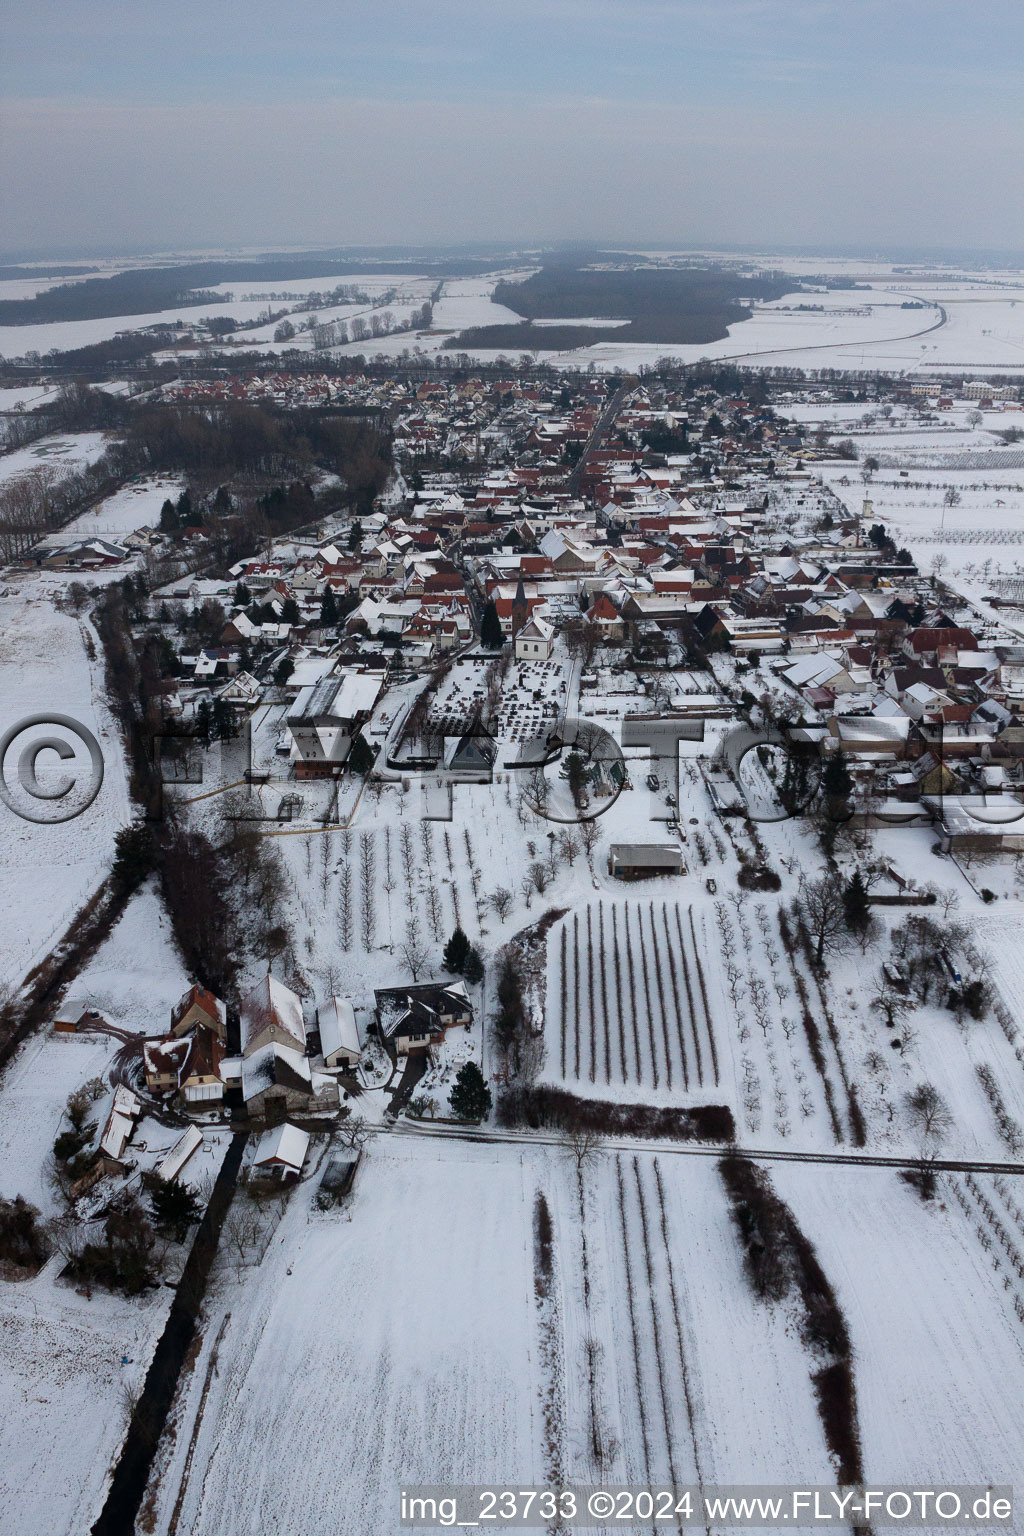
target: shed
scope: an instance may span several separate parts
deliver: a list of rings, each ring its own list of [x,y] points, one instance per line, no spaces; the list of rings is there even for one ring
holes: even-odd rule
[[[673,844],[614,844],[609,847],[608,864],[608,874],[615,878],[629,880],[676,875],[684,873],[684,865],[681,850]]]
[[[195,1126],[189,1126],[155,1170],[158,1177],[168,1182],[172,1182],[178,1178],[189,1160],[202,1144],[203,1140],[202,1132]]]
[[[276,1179],[282,1182],[290,1182],[298,1179],[305,1161],[310,1141],[309,1133],[287,1121],[265,1132],[257,1146],[252,1166],[253,1173],[259,1177]]]
[[[345,1069],[356,1065],[362,1057],[362,1047],[352,1002],[348,998],[332,996],[320,1011],[319,1023],[322,1052],[325,1066],[329,1069]]]

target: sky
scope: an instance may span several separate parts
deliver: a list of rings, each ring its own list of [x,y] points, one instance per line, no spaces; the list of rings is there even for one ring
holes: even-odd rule
[[[6,254],[173,250],[321,244],[597,241],[606,244],[948,247],[1024,250],[1024,6],[1015,0],[666,0],[233,0],[87,0],[7,0],[0,12],[0,249]]]

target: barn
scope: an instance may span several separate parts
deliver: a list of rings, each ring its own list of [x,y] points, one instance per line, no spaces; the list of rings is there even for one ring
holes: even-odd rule
[[[673,844],[612,844],[609,849],[608,862],[608,875],[624,881],[678,875],[685,872],[681,850]]]

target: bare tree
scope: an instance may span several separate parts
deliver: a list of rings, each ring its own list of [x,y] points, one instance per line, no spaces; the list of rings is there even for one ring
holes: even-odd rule
[[[399,947],[399,953],[404,965],[412,974],[414,983],[418,980],[420,972],[425,968],[429,954],[428,948],[420,937],[418,920],[412,918],[407,922],[406,937]]]
[[[340,1145],[348,1149],[361,1149],[369,1139],[372,1133],[370,1128],[362,1116],[353,1114],[341,1120],[338,1124],[335,1134]]]
[[[597,1160],[604,1149],[604,1139],[598,1131],[583,1127],[573,1127],[565,1130],[559,1142],[566,1157],[572,1160],[578,1173]]]
[[[815,963],[820,966],[826,954],[840,953],[847,945],[849,938],[843,897],[844,887],[841,877],[834,871],[828,871],[816,881],[801,880],[798,902],[799,913],[813,947]]]
[[[589,862],[599,837],[597,822],[593,819],[586,819],[579,824],[579,834]]]
[[[489,905],[500,921],[504,922],[510,913],[513,903],[513,894],[508,888],[498,887],[487,899]]]
[[[888,982],[884,976],[870,1001],[870,1006],[882,1014],[888,1027],[894,1028],[902,1018],[906,1017],[915,1007],[914,999]]]
[[[529,867],[529,878],[538,895],[544,895],[549,883],[549,872],[545,863],[539,860],[532,863]]]
[[[941,1141],[952,1127],[953,1118],[948,1105],[934,1085],[924,1082],[906,1096],[906,1105],[911,1124],[927,1140]]]
[[[580,852],[580,843],[570,830],[563,830],[558,837],[559,850],[567,865],[571,868]]]

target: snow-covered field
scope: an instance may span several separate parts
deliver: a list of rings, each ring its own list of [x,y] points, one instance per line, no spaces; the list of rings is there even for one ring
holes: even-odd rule
[[[21,387],[0,387],[0,411],[6,412],[20,408],[27,411],[33,410],[55,397],[57,393],[57,386],[32,385]]]
[[[0,481],[16,478],[40,467],[53,468],[63,472],[78,470],[100,458],[106,449],[107,443],[105,435],[99,431],[56,435],[43,438],[0,455]]]
[[[795,1211],[837,1293],[853,1339],[866,1473],[876,1483],[914,1483],[915,1479],[941,1478],[950,1483],[1019,1483],[1024,1472],[1024,1446],[1018,1429],[1024,1405],[1024,1326],[1013,1304],[1022,1286],[960,1174],[941,1177],[936,1201],[925,1205],[889,1171],[776,1165],[772,1182]],[[1016,1247],[1024,1252],[1024,1234],[1009,1215],[990,1175],[978,1175],[974,1181],[999,1212]],[[1003,1181],[1014,1205],[1021,1200],[1021,1180]],[[956,1184],[974,1214],[967,1215],[953,1193]]]
[[[176,499],[182,490],[182,477],[168,475],[130,483],[65,526],[50,543],[69,543],[78,539],[98,537],[115,542],[121,537],[142,527],[157,528],[161,506],[166,499]]]
[[[103,786],[93,803],[77,818],[60,824],[42,825],[20,819],[5,806],[0,807],[0,899],[5,913],[4,942],[0,949],[0,985],[17,985],[47,951],[110,868],[114,834],[128,819],[128,799],[120,736],[104,703],[103,663],[97,635],[87,619],[59,610],[52,601],[61,584],[46,578],[21,574],[9,577],[0,594],[0,729],[5,730],[24,718],[49,711],[71,716],[93,732],[100,744],[105,766]],[[76,775],[88,766],[87,754],[77,752],[74,766]],[[7,764],[7,775],[12,774],[18,748],[16,741]]]
[[[834,1479],[809,1379],[815,1364],[799,1341],[788,1304],[767,1305],[750,1294],[714,1159],[669,1150],[603,1153],[578,1184],[574,1166],[557,1150],[527,1143],[457,1144],[430,1135],[394,1132],[367,1151],[346,1208],[324,1215],[310,1208],[316,1176],[297,1190],[261,1265],[237,1273],[225,1260],[210,1304],[203,1349],[177,1407],[176,1434],[161,1459],[156,1490],[157,1531],[179,1510],[179,1528],[237,1533],[300,1526],[312,1536],[372,1536],[395,1529],[399,1489],[414,1483],[500,1482],[523,1486],[552,1481],[831,1483]],[[1016,1481],[1024,1468],[1019,1434],[1021,1330],[1009,1292],[944,1181],[937,1201],[927,1207],[889,1170],[778,1165],[771,1178],[817,1249],[852,1330],[866,1474],[872,1480]],[[535,1295],[534,1219],[542,1196],[552,1225],[553,1280],[547,1300]]]

